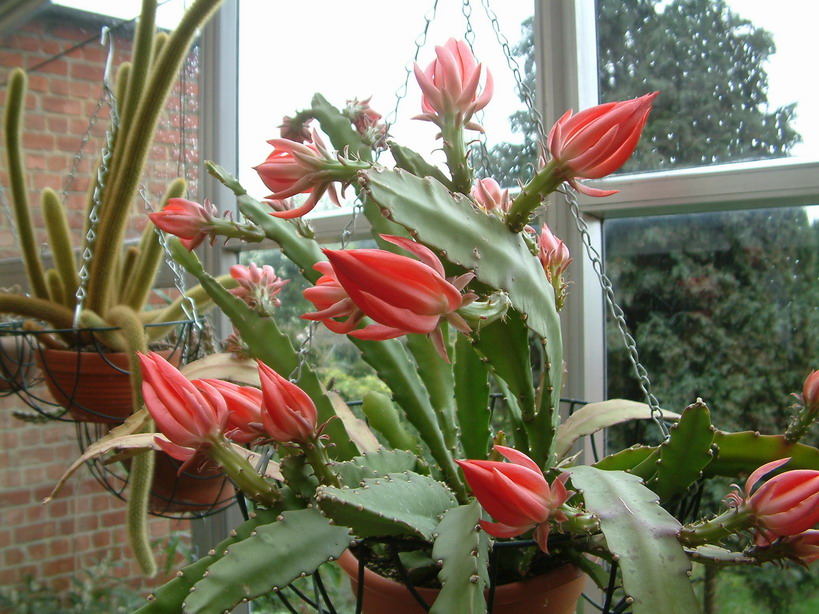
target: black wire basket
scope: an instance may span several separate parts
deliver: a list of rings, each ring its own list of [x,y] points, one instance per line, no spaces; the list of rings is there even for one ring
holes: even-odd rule
[[[18,418],[34,421],[53,420],[69,422],[95,422],[113,426],[122,423],[133,412],[128,354],[108,351],[101,339],[116,328],[42,329],[30,330],[21,322],[10,322],[0,327],[0,386],[4,395],[15,394],[36,413],[15,412]],[[166,359],[181,366],[197,355],[201,336],[194,320],[184,320],[167,323],[146,325],[146,328],[161,326],[171,328],[165,342],[156,348]],[[73,339],[73,346],[61,347],[53,343],[57,337]]]

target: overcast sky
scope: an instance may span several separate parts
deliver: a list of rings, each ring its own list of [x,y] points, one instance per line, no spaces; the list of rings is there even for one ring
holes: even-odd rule
[[[338,107],[349,98],[373,96],[372,106],[386,115],[395,107],[396,91],[403,83],[405,69],[414,54],[416,38],[420,35],[433,0],[299,0],[294,2],[275,0],[240,0],[241,30],[241,164],[246,167],[261,162],[270,150],[264,141],[275,136],[282,116],[309,105],[313,92],[320,91]],[[814,0],[778,0],[774,11],[769,0],[729,0],[729,4],[742,16],[772,32],[778,50],[768,63],[770,105],[774,107],[798,101],[796,127],[806,142],[795,149],[794,154],[819,158],[819,82],[808,69],[819,54],[819,40],[814,29],[819,17],[819,4]],[[497,92],[483,120],[491,141],[511,140],[507,117],[518,106],[514,80],[479,0],[473,0],[472,22],[478,58],[493,70]],[[427,45],[422,49],[419,63],[424,67],[434,56],[434,45],[443,43],[450,36],[462,38],[466,29],[461,0],[440,0],[437,16],[429,31]],[[434,146],[432,125],[404,119],[419,112],[418,88],[411,76],[408,95],[401,104],[399,122],[392,131],[393,136],[427,154]],[[497,13],[501,31],[513,44],[520,39],[520,24],[532,11],[532,0],[493,0],[490,4]],[[57,0],[61,3],[95,11],[117,12],[117,17],[130,18],[138,13],[140,1]],[[173,23],[186,3],[182,0],[170,0],[161,8],[160,23]],[[252,192],[260,188],[253,173],[243,172],[242,178]]]

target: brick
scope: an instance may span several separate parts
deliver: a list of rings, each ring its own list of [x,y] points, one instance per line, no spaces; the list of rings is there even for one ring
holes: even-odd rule
[[[55,77],[49,80],[49,92],[56,95],[63,96],[67,95],[70,91],[70,82],[66,79],[60,79]]]
[[[46,163],[46,156],[44,155],[27,154],[25,157],[25,164],[26,168],[30,171],[35,170],[44,170],[47,168]]]
[[[82,111],[82,104],[80,101],[66,98],[60,98],[48,96],[44,96],[42,102],[42,107],[44,111],[69,115],[79,115]]]
[[[26,543],[49,538],[56,535],[56,527],[53,522],[46,522],[44,523],[37,523],[19,527],[16,532],[16,543]]]
[[[25,132],[22,140],[24,149],[33,150],[40,150],[53,151],[55,144],[55,138],[49,134]]]
[[[31,560],[41,561],[45,559],[48,551],[48,546],[43,542],[35,542],[27,546],[26,551],[27,557]]]
[[[42,567],[44,576],[48,577],[63,573],[68,573],[75,570],[75,561],[74,557],[64,557],[59,559],[48,561]]]
[[[28,88],[30,91],[43,92],[47,92],[49,79],[43,75],[34,73],[30,73],[28,76]]]
[[[66,76],[68,75],[68,61],[61,59],[54,59],[38,67],[38,71],[41,73],[45,73]]]
[[[46,127],[46,118],[42,115],[26,114],[24,121],[24,127],[25,131],[43,131]]]
[[[103,75],[103,66],[77,61],[71,63],[70,70],[71,77],[82,80],[97,82],[101,82]]]

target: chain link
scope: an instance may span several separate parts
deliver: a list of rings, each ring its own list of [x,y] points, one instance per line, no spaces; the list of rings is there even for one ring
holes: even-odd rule
[[[425,21],[422,33],[414,40],[415,50],[412,60],[405,65],[405,74],[403,83],[395,92],[396,99],[394,108],[385,119],[388,128],[397,121],[400,104],[407,94],[408,90],[410,77],[413,73],[413,64],[417,62],[422,48],[426,45],[429,28],[436,17],[439,0],[434,0],[433,6],[424,16]]]
[[[594,246],[585,221],[582,217],[574,191],[565,185],[560,190],[569,206],[586,253],[592,265],[604,294],[605,300],[627,350],[630,362],[642,392],[650,409],[652,418],[657,425],[664,437],[668,437],[668,430],[663,421],[663,413],[658,400],[651,390],[651,383],[647,371],[640,361],[636,341],[629,332],[622,308],[618,305],[611,280],[605,273],[601,255]],[[546,132],[542,116],[536,106],[533,92],[526,84],[521,73],[520,66],[515,58],[508,40],[502,32],[497,16],[491,8],[489,0],[481,0],[485,12],[491,23],[497,40],[503,50],[508,66],[512,71],[519,94],[523,100],[531,121],[535,126],[542,151],[546,151]],[[471,0],[463,0],[466,5]]]
[[[111,159],[114,136],[119,126],[119,120],[117,102],[110,81],[110,73],[111,65],[114,55],[114,47],[113,40],[108,27],[103,26],[101,33],[101,45],[108,44],[108,51],[103,78],[103,99],[108,105],[110,109],[110,124],[106,131],[104,144],[101,150],[98,169],[92,197],[92,206],[89,212],[89,225],[85,237],[85,246],[81,258],[82,263],[78,274],[80,282],[75,295],[76,299],[73,326],[78,329],[80,316],[87,293],[87,285],[90,274],[89,267],[93,254],[93,248],[96,238],[96,228],[99,221],[99,209],[101,205],[101,198],[109,170],[109,164]]]
[[[173,258],[168,243],[168,235],[157,227],[154,228],[158,238],[159,242],[164,251],[166,263],[170,268],[174,278],[174,284],[176,289],[184,299],[180,305],[186,317],[201,331],[204,327],[198,316],[195,302],[192,297],[186,295],[186,285],[184,279],[184,270]],[[140,185],[138,193],[143,202],[146,213],[152,213],[154,210],[146,193],[145,187]]]
[[[472,24],[472,6],[470,0],[463,0],[462,5],[462,13],[465,19],[465,28],[464,39],[471,51],[473,55],[477,59],[474,48],[475,34]],[[481,165],[489,177],[492,173],[490,168],[491,164],[488,152],[487,135],[483,130],[478,137],[478,148],[481,158]],[[483,124],[485,115],[484,110],[481,110],[476,113],[478,125]]]
[[[71,168],[65,178],[62,192],[61,193],[61,201],[65,204],[67,200],[69,192],[75,180],[79,166],[84,156],[83,153],[86,146],[90,139],[92,131],[96,125],[100,111],[106,103],[106,92],[104,86],[95,108],[91,116],[87,127],[81,138],[80,143],[73,157]]]
[[[617,303],[612,282],[605,272],[601,255],[594,246],[585,221],[582,216],[574,191],[568,188],[561,188],[560,191],[569,207],[582,241],[586,254],[592,265],[604,294],[604,298],[624,343],[631,364],[641,390],[651,411],[651,416],[665,438],[669,433],[663,421],[663,412],[656,397],[652,392],[652,387],[647,371],[640,361],[636,342],[633,336],[629,333],[623,310]]]

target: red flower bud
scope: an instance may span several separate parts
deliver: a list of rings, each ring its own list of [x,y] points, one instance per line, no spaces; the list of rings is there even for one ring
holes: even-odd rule
[[[573,493],[564,487],[569,474],[561,474],[550,486],[537,464],[525,454],[511,448],[496,445],[495,449],[511,463],[477,460],[456,461],[463,471],[467,482],[482,507],[494,518],[496,522],[480,521],[481,525],[487,533],[496,537],[514,537],[536,527],[535,538],[542,549],[546,552],[550,517],[554,517],[558,522],[566,520],[560,508]]]
[[[301,388],[284,378],[267,365],[259,361],[258,368],[262,391],[262,422],[265,429],[272,439],[282,443],[291,442],[304,443],[315,437],[317,425],[317,410],[312,400]]]
[[[602,104],[585,110],[573,116],[571,110],[564,114],[551,129],[548,137],[547,146],[553,158],[558,164],[558,172],[579,192],[592,196],[609,196],[617,190],[604,191],[584,186],[575,179],[601,178],[619,169],[633,153],[639,141],[643,127],[651,110],[653,101],[658,91],[632,100]]]

